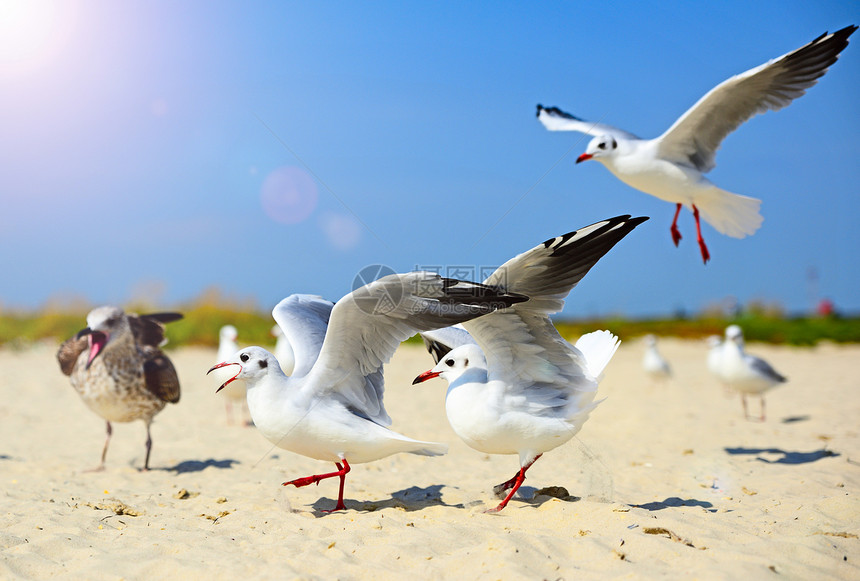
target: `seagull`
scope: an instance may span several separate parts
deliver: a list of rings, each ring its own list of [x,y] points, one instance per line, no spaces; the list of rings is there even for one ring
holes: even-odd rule
[[[707,337],[706,342],[708,348],[708,352],[706,358],[706,366],[709,371],[720,383],[723,387],[725,391],[729,396],[731,392],[729,387],[723,378],[721,372],[723,344],[721,335],[712,335]]]
[[[217,389],[222,388],[237,379],[244,379],[247,385],[247,399],[253,421],[262,434],[276,446],[312,458],[336,463],[337,471],[300,478],[282,484],[300,487],[318,483],[325,478],[339,477],[340,484],[337,504],[331,512],[345,509],[343,498],[345,478],[353,463],[368,462],[401,452],[432,456],[444,454],[448,448],[443,444],[414,440],[390,430],[391,419],[383,406],[383,364],[389,360],[401,342],[417,332],[453,325],[525,301],[527,297],[480,284],[442,277],[432,271],[388,275],[349,293],[334,305],[316,296],[298,294],[289,296],[276,307],[277,320],[293,348],[296,363],[292,376],[286,376],[273,355],[260,347],[248,347],[210,370],[236,365],[239,371]]]
[[[238,332],[235,326],[227,324],[221,327],[219,331],[219,345],[215,362],[223,361],[239,351],[239,346],[237,342]],[[234,403],[238,403],[243,410],[246,407],[245,386],[243,382],[235,382],[224,390],[225,400],[225,405],[228,423],[232,423]]]
[[[61,371],[69,377],[72,385],[90,409],[106,420],[107,435],[97,471],[104,470],[106,456],[112,432],[111,422],[129,422],[142,419],[146,426],[146,454],[143,470],[148,471],[152,443],[150,428],[153,418],[169,403],[177,403],[180,398],[180,386],[176,372],[171,362],[159,348],[165,341],[163,324],[181,319],[180,313],[164,313],[137,315],[113,306],[103,306],[92,310],[87,316],[87,327],[60,345],[57,355]]]
[[[728,386],[741,394],[745,419],[749,419],[746,396],[750,394],[756,394],[760,396],[761,405],[759,421],[765,421],[765,392],[781,383],[787,382],[786,378],[773,369],[771,365],[762,359],[745,352],[743,334],[741,328],[737,325],[729,325],[725,331],[725,337],[719,358],[719,376]]]
[[[548,316],[561,310],[566,296],[605,253],[647,218],[619,216],[553,238],[506,262],[483,282],[488,286],[528,296],[530,300],[462,324],[463,330],[446,330],[447,337],[435,332],[421,333],[437,361],[437,366],[415,377],[413,385],[440,376],[449,383],[446,398],[446,412],[451,427],[470,447],[487,454],[519,454],[520,469],[511,479],[495,487],[494,492],[500,496],[509,491],[499,505],[487,512],[498,512],[504,509],[524,481],[526,472],[542,454],[564,444],[578,432],[598,402],[594,400],[603,371],[619,345],[618,339],[606,330],[583,335],[573,347],[560,336]]]
[[[653,139],[641,139],[630,133],[605,124],[588,122],[553,107],[547,108],[537,104],[537,117],[550,131],[575,131],[594,136],[576,163],[593,159],[602,163],[619,179],[631,187],[677,205],[670,231],[675,246],[682,239],[676,223],[683,205],[694,214],[700,251],[704,263],[708,262],[710,255],[701,233],[700,216],[720,233],[739,239],[753,234],[764,220],[759,213],[760,200],[728,192],[718,188],[703,175],[715,167],[715,155],[723,139],[744,122],[756,114],[783,108],[802,95],[834,64],[857,26],[851,25],[831,34],[825,33],[803,47],[726,80],[712,89],[660,136]]]
[[[657,338],[653,334],[645,335],[644,340],[646,347],[642,362],[643,370],[654,380],[662,381],[671,377],[671,368],[669,364],[666,360],[660,353],[657,347]]]

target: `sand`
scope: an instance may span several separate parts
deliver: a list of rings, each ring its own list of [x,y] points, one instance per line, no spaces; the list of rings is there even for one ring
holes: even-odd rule
[[[153,425],[152,472],[142,473],[145,432],[143,423],[116,424],[105,472],[85,472],[99,462],[105,423],[86,408],[56,365],[53,344],[18,351],[0,349],[0,579],[48,578],[319,579],[599,579],[686,578],[709,579],[860,579],[860,346],[776,347],[753,344],[747,350],[767,359],[791,381],[768,394],[768,418],[764,423],[743,420],[739,397],[728,397],[704,369],[706,347],[702,342],[665,340],[659,346],[676,371],[666,384],[654,384],[641,374],[642,342],[625,342],[608,369],[599,393],[606,397],[576,439],[548,453],[532,467],[522,491],[500,515],[482,512],[497,503],[491,487],[511,477],[519,467],[515,456],[486,456],[467,447],[452,433],[444,414],[445,383],[439,379],[413,387],[410,380],[432,365],[429,356],[416,346],[401,346],[387,370],[386,404],[396,430],[417,438],[449,443],[450,454],[437,458],[403,455],[354,466],[346,481],[346,512],[324,514],[338,496],[335,479],[301,489],[280,486],[284,480],[332,470],[333,466],[274,448],[252,428],[228,424],[223,399],[213,393],[218,384],[206,375],[216,350],[185,348],[170,352],[182,380],[182,401],[160,413]],[[555,485],[570,493],[560,498],[535,492]]]

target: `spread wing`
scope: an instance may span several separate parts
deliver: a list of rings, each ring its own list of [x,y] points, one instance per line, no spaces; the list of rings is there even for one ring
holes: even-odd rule
[[[451,350],[463,345],[476,343],[469,333],[460,325],[419,333],[428,351],[433,358],[436,364]]]
[[[146,345],[142,347],[145,358],[143,367],[146,387],[151,392],[157,396],[163,401],[176,404],[180,398],[180,385],[176,371],[171,361],[156,347]]]
[[[132,313],[127,314],[128,321],[136,342],[140,346],[148,345],[157,347],[163,345],[166,341],[164,331],[164,324],[182,319],[183,315],[179,313],[174,313],[157,313],[141,315],[132,314]]]
[[[292,376],[301,377],[307,374],[315,364],[324,341],[334,303],[326,300],[318,296],[306,294],[295,294],[289,296],[281,301],[274,307],[272,315],[292,349],[295,363]]]
[[[75,336],[67,340],[61,344],[58,350],[57,355],[61,370],[65,375],[70,376],[73,371],[78,358],[82,352],[86,351],[88,347],[88,342],[86,337],[79,337]]]
[[[778,110],[788,105],[816,83],[836,61],[840,52],[848,45],[848,38],[858,27],[849,26],[831,34],[824,34],[803,47],[726,80],[712,89],[684,114],[658,139],[660,156],[675,162],[697,168],[701,173],[715,168],[715,155],[724,138],[752,116],[771,110]]]
[[[548,316],[560,310],[567,295],[594,265],[618,242],[648,218],[620,216],[602,221],[547,241],[505,263],[485,280],[485,284],[528,296],[529,301],[463,324],[482,349],[486,357],[491,380],[500,379],[511,385],[513,389],[527,391],[529,400],[555,401],[566,398],[571,386],[591,368],[581,354],[560,336]]]
[[[383,425],[389,425],[391,421],[383,406],[384,382],[382,372],[384,363],[388,362],[401,342],[418,332],[451,326],[528,299],[481,284],[444,278],[433,272],[414,272],[406,274],[393,274],[368,284],[343,297],[332,310],[329,326],[316,364],[308,377],[316,388],[330,392],[327,396],[339,397],[355,413]]]
[[[628,139],[638,139],[638,137],[621,129],[605,124],[590,122],[583,120],[563,111],[556,107],[546,108],[539,104],[537,106],[537,117],[547,130],[554,131],[574,131],[594,136],[611,135],[617,138]]]

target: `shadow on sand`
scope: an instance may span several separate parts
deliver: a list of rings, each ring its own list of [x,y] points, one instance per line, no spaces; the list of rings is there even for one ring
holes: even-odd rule
[[[700,507],[706,509],[710,512],[716,512],[716,510],[710,502],[693,499],[683,499],[676,497],[669,497],[662,501],[658,501],[641,504],[630,504],[631,507],[640,508],[650,511],[656,511],[669,508],[684,507]]]
[[[222,460],[208,459],[204,461],[194,460],[186,460],[172,467],[163,468],[162,470],[173,472],[179,474],[204,471],[207,468],[212,467],[222,469],[229,469],[235,464],[239,464],[239,460],[228,459]]]
[[[823,458],[840,456],[840,454],[826,449],[822,449],[809,452],[788,451],[777,448],[748,448],[739,447],[735,448],[724,448],[727,453],[731,455],[756,455],[767,454],[780,455],[781,457],[774,459],[770,459],[762,457],[756,457],[755,459],[762,462],[774,464],[805,464],[817,461]]]

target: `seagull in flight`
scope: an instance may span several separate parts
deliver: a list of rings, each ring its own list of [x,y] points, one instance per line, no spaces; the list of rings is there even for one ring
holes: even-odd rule
[[[676,225],[682,205],[694,214],[700,251],[704,263],[708,262],[710,255],[701,232],[700,216],[720,233],[736,238],[752,235],[764,221],[759,212],[761,200],[721,190],[703,175],[715,167],[716,153],[725,137],[754,115],[783,108],[802,95],[835,63],[857,26],[851,25],[831,34],[826,33],[798,49],[723,81],[706,94],[662,135],[653,139],[642,139],[628,132],[605,124],[588,122],[554,107],[537,106],[537,117],[549,131],[575,131],[593,136],[586,149],[578,158],[576,163],[594,159],[602,163],[619,179],[631,187],[676,205],[674,217],[670,230],[673,242],[677,246],[682,237]]]

